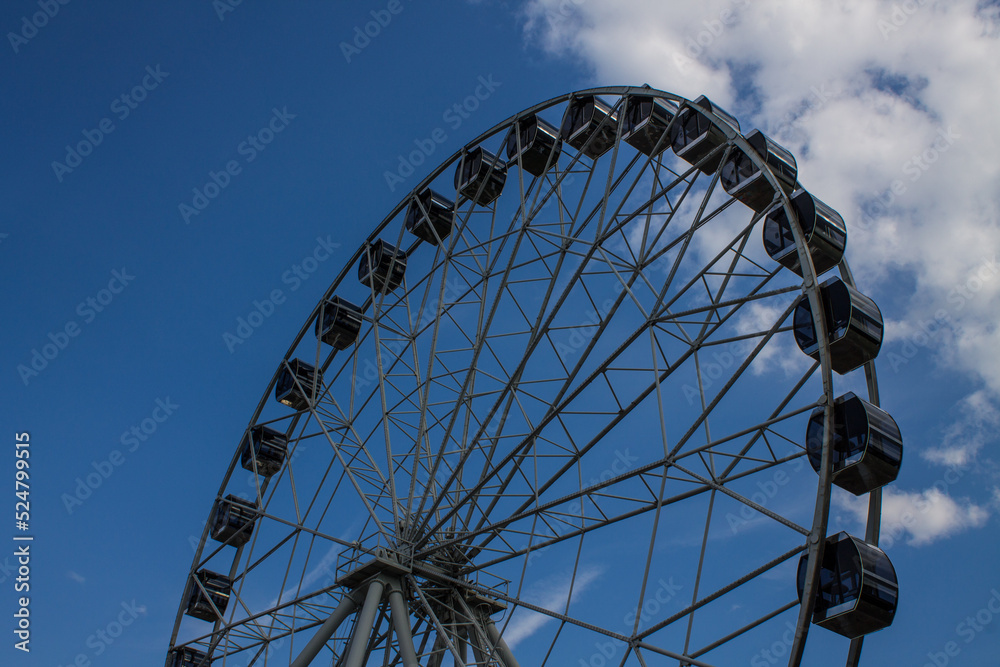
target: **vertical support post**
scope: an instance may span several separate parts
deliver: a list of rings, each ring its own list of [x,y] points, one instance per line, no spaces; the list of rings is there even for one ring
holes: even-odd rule
[[[465,662],[464,654],[460,654],[448,637],[448,630],[442,623],[434,612],[433,608],[412,575],[407,575],[407,579],[411,587],[411,590],[415,592],[423,606],[425,611],[431,620],[438,633],[435,645],[436,647],[440,640],[452,653],[456,667],[466,667]],[[437,664],[440,664],[440,659],[436,659]]]
[[[420,667],[414,647],[411,627],[409,621],[409,615],[404,598],[397,581],[390,587],[389,598],[392,622],[397,639],[400,658],[404,667]]]
[[[370,635],[382,596],[385,584],[379,579],[374,579],[369,583],[364,605],[358,616],[353,633],[348,654],[344,663],[344,667],[363,667]]]
[[[487,618],[487,632],[491,641],[506,667],[519,667],[519,664],[508,645],[502,637],[492,619]]]
[[[437,634],[432,649],[432,653],[428,663],[428,667],[440,667],[447,649],[445,642],[440,634]]]
[[[475,616],[471,616],[469,623],[462,625],[469,639],[469,644],[472,650],[473,657],[476,665],[488,665],[488,654],[483,649],[485,643],[483,633],[476,622]]]
[[[455,624],[455,635],[457,639],[457,648],[459,657],[463,664],[467,662],[468,657],[467,646],[468,643],[466,639],[463,626]],[[453,617],[452,621],[454,624],[455,620]]]
[[[321,626],[296,659],[291,663],[290,667],[307,667],[318,654],[322,648],[342,623],[357,607],[357,603],[349,593],[340,602],[331,615]]]

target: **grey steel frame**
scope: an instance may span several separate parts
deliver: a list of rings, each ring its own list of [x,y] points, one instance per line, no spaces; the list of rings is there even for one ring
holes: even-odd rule
[[[408,667],[419,664],[409,615],[416,609],[427,629],[422,631],[425,640],[433,629],[436,635],[433,648],[428,652],[421,647],[418,654],[429,658],[431,666],[439,664],[445,652],[452,654],[456,665],[464,665],[470,648],[477,664],[493,664],[514,667],[518,664],[502,633],[485,613],[471,609],[467,603],[468,595],[478,595],[491,600],[498,605],[508,604],[539,612],[562,622],[584,627],[588,624],[566,614],[534,605],[519,597],[466,580],[453,578],[428,564],[430,559],[441,550],[471,544],[474,538],[483,537],[468,553],[469,560],[481,557],[486,559],[477,566],[484,571],[491,565],[530,555],[550,545],[619,521],[629,517],[623,515],[537,542],[530,540],[527,548],[490,549],[493,534],[526,518],[543,516],[544,512],[570,500],[591,498],[595,493],[619,483],[620,477],[589,486],[581,485],[577,492],[542,505],[528,497],[515,511],[505,518],[488,521],[487,517],[519,473],[533,442],[532,434],[496,462],[492,469],[499,471],[510,463],[510,468],[493,493],[485,512],[477,505],[482,492],[494,478],[484,476],[478,484],[463,489],[460,479],[475,450],[471,447],[462,452],[458,463],[450,466],[444,462],[444,448],[434,457],[429,472],[429,486],[434,487],[443,466],[450,468],[440,493],[425,493],[418,498],[417,480],[421,457],[414,456],[410,487],[403,495],[396,487],[396,474],[380,471],[373,454],[363,445],[351,451],[338,444],[323,422],[331,416],[316,402],[310,410],[288,418],[287,433],[294,433],[302,422],[315,421],[329,441],[350,485],[367,510],[378,534],[387,541],[404,540],[409,561],[403,574],[380,571],[360,583],[341,577],[336,584],[303,594],[299,591],[295,600],[279,601],[259,613],[246,609],[246,617],[235,622],[219,620],[210,632],[186,643],[178,641],[183,615],[183,599],[177,614],[170,646],[195,645],[212,650],[256,651],[253,659],[267,664],[269,644],[301,632],[315,630],[313,636],[290,664],[296,667],[305,667],[314,661],[349,616],[356,613],[357,617],[344,653],[338,663],[348,667],[359,667],[365,664],[375,645],[384,645],[388,652],[391,634],[395,636],[398,663]],[[768,332],[761,332],[761,340],[713,402],[706,404],[702,373],[697,374],[703,412],[678,443],[659,460],[649,462],[629,473],[633,477],[671,465],[700,481],[703,486],[671,498],[664,498],[665,472],[658,495],[652,494],[651,501],[636,511],[653,511],[657,519],[663,506],[709,491],[709,519],[706,523],[698,567],[698,582],[704,565],[712,503],[718,494],[726,494],[807,537],[805,545],[780,556],[726,586],[700,598],[697,582],[690,606],[639,633],[637,617],[632,637],[601,628],[591,628],[631,645],[621,663],[633,652],[642,664],[646,664],[638,650],[644,650],[677,660],[681,665],[709,665],[698,657],[793,608],[798,602],[790,603],[697,651],[688,650],[695,611],[805,550],[808,555],[807,579],[788,665],[799,665],[802,659],[811,619],[829,512],[831,488],[831,458],[829,442],[832,425],[833,384],[827,343],[820,346],[819,360],[792,391],[797,391],[814,372],[818,371],[824,395],[817,403],[802,407],[791,415],[802,413],[818,405],[825,405],[825,439],[812,523],[809,528],[799,526],[775,512],[736,493],[715,479],[707,479],[677,463],[680,449],[697,430],[705,428],[707,444],[687,452],[687,456],[708,452],[723,442],[745,434],[733,434],[724,439],[713,441],[708,428],[708,416],[714,406],[743,373],[771,336],[782,330],[780,326],[790,311],[790,307]],[[804,278],[800,287],[812,306],[818,338],[827,341],[815,272],[792,207],[773,175],[757,158],[742,135],[709,113],[710,120],[725,132],[729,140],[724,150],[742,149],[752,156],[780,197],[792,226]],[[366,246],[381,237],[394,221],[400,222],[413,195],[428,187],[461,157],[463,148],[447,159],[401,200],[369,236],[366,244],[355,252],[307,319],[285,356],[285,362],[290,361],[305,340],[322,303],[334,295],[339,286],[349,279]],[[470,145],[476,145],[503,132],[522,117],[563,104],[575,95],[620,95],[616,110],[629,93],[659,96],[679,104],[686,100],[673,94],[648,88],[605,87],[592,89],[554,98],[516,114],[476,138]],[[522,207],[520,214],[527,220],[530,211],[537,211],[547,199],[554,197],[560,208],[560,217],[566,207],[559,193],[563,181],[571,174],[588,173],[587,161],[577,155],[564,170],[556,172],[555,179],[543,198],[540,187],[532,191],[520,169],[516,181],[508,179],[507,187],[519,187]],[[591,211],[584,226],[594,219],[598,220],[597,227],[606,235],[616,233],[627,222],[642,215],[644,204],[615,227],[610,220],[619,214],[607,210],[607,193],[618,187],[628,170],[613,184],[611,166],[605,188],[606,196],[602,206]],[[681,653],[651,643],[647,638],[658,630],[687,616],[687,640]],[[570,373],[564,388],[552,402],[552,415],[558,415],[589,382],[584,380],[576,390],[570,391],[569,382],[581,371],[583,360],[594,346],[610,320],[610,315],[608,321],[602,322],[587,349],[582,352],[578,364]],[[686,251],[694,232],[709,222],[724,206],[707,215],[708,201],[719,179],[717,170],[680,248],[682,254]],[[357,548],[358,544],[313,530],[297,521],[268,515],[265,509],[263,519],[286,524],[296,535],[305,534],[339,545],[345,549]],[[418,579],[418,575],[450,589],[453,605],[446,617],[441,617],[442,603],[431,601]],[[210,526],[205,527],[190,571],[191,575],[227,547],[213,546],[209,539]],[[570,457],[550,480],[536,489],[536,498],[544,493],[618,422],[613,421],[574,457]],[[685,197],[697,175],[693,167],[673,182],[650,194],[648,202],[652,202],[678,188]],[[867,541],[877,544],[882,495],[875,491],[870,497]],[[769,291],[754,291],[740,301],[714,303],[706,310],[716,313],[725,305],[740,306],[750,301],[788,293],[789,288]],[[379,397],[384,415],[390,410],[385,388],[386,377],[392,373],[393,366],[385,367],[383,356],[378,353]],[[693,309],[672,313],[669,302],[660,304],[659,322],[677,321],[706,314]],[[481,425],[473,438],[481,438],[487,424],[498,412],[502,421],[509,414],[513,400],[504,406],[499,399],[490,414],[482,416]],[[792,396],[791,392],[769,417],[756,427],[755,440],[768,426],[791,416],[781,413]],[[252,567],[247,563],[242,564],[245,545],[236,549],[229,575],[236,581]],[[388,296],[373,291],[363,308],[375,321]],[[534,346],[538,346],[546,334],[561,301],[557,301],[549,320],[540,319],[532,329]],[[249,426],[257,424],[269,400],[280,369],[276,372],[255,411]],[[627,298],[635,299],[632,288],[639,275],[626,278],[615,275],[625,286],[615,303],[614,310]],[[869,400],[878,405],[878,392],[874,364],[868,363],[865,368],[869,389]],[[220,487],[219,498],[223,496],[239,464],[239,450],[234,455]],[[325,371],[331,365],[334,354],[323,350],[317,341],[317,369]],[[846,665],[857,665],[860,657],[862,640],[852,641]],[[264,498],[272,480],[256,476],[256,493],[259,499]],[[384,420],[387,461],[394,461],[388,423]],[[234,589],[229,611],[230,620],[242,603],[236,604],[240,592]],[[453,233],[449,241],[443,240],[437,245],[450,251],[455,247],[458,235]],[[660,296],[665,296],[676,275],[678,265],[674,265]],[[442,316],[445,282],[442,277],[441,292],[438,296],[438,320]],[[846,262],[841,262],[840,271],[845,281],[854,284]],[[553,277],[543,298],[544,304],[554,297],[555,281]],[[718,479],[727,480],[739,460],[735,458]],[[618,147],[622,144],[620,127],[615,146],[609,157],[613,161],[618,158]],[[469,374],[459,396],[466,396],[472,392]],[[402,248],[407,238],[400,223],[397,246]],[[371,326],[377,348],[381,349],[379,326]],[[390,629],[379,634],[386,607]],[[473,354],[472,367],[485,347],[480,341]],[[640,398],[660,391],[658,379]],[[715,261],[710,261],[692,281],[705,278],[705,274]],[[596,240],[587,257],[603,252]],[[510,372],[510,377],[516,380],[524,370],[523,365]],[[419,523],[411,525],[402,518],[410,514],[416,516]],[[575,224],[582,211],[579,207],[570,218],[569,225]],[[646,590],[649,567],[648,558],[641,590]],[[742,234],[743,245],[759,215]],[[452,414],[448,430],[454,428],[458,415],[457,411]],[[673,368],[665,368],[656,372],[665,379]],[[426,412],[420,414],[420,428],[426,429]],[[421,405],[426,405],[429,382],[425,385]],[[472,521],[475,511],[480,511],[482,518],[474,526]],[[315,385],[312,395],[321,396],[324,388]],[[460,525],[465,528],[461,536],[450,537]],[[706,320],[698,340],[703,338],[710,325]],[[434,324],[432,347],[437,344],[437,324]],[[648,166],[657,159],[638,156]],[[693,346],[690,352],[698,366],[697,349]],[[644,333],[638,330],[623,346]],[[418,247],[418,241],[406,249],[408,254]],[[525,198],[529,191],[534,197],[529,206]],[[536,434],[544,427],[540,422],[532,431]],[[733,262],[735,267],[742,249],[741,245]],[[501,280],[506,280],[510,272],[509,265]],[[419,368],[414,348],[414,366]],[[523,363],[527,362],[531,352],[525,354]],[[789,460],[775,458],[775,464]],[[330,599],[338,599],[335,608]],[[461,223],[457,215],[456,228]],[[267,558],[267,553],[256,564]]]

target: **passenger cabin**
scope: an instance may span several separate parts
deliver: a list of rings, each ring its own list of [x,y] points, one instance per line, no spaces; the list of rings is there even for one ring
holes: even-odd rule
[[[221,618],[225,611],[229,601],[232,583],[229,577],[203,569],[197,572],[194,579],[190,580],[187,599],[186,614],[195,618],[213,623]]]
[[[671,130],[671,143],[674,151],[678,156],[706,173],[713,174],[721,162],[724,155],[724,145],[728,140],[727,131],[714,123],[704,112],[712,113],[735,131],[739,131],[739,123],[732,115],[702,95],[693,102],[686,102],[682,104]]]
[[[322,390],[322,375],[313,366],[298,359],[294,359],[284,363],[277,380],[275,388],[275,400],[297,411],[306,410],[312,405],[316,398],[317,392]]]
[[[450,234],[453,225],[454,215],[454,202],[428,188],[414,196],[409,205],[405,218],[405,226],[408,231],[425,241],[436,245]]]
[[[832,277],[820,285],[820,299],[823,304],[823,318],[829,338],[830,363],[833,370],[841,375],[861,366],[877,356],[883,337],[883,319],[874,301],[849,286],[837,277]],[[815,330],[811,305],[804,294],[799,300],[794,312],[794,334],[797,344],[804,353],[818,360],[820,342]]]
[[[193,648],[187,647],[173,649],[169,652],[166,667],[209,667],[211,663],[208,654]]]
[[[254,471],[256,466],[257,473],[265,477],[270,477],[281,469],[287,453],[288,444],[286,435],[264,425],[256,425],[251,428],[245,436],[241,446],[241,465],[245,470]]]
[[[880,630],[891,625],[898,603],[898,584],[894,567],[885,553],[881,549],[842,532],[827,538],[821,566],[812,623],[852,639]],[[803,554],[799,561],[797,580],[798,595],[801,602],[805,585],[807,562],[807,554]]]
[[[720,179],[726,192],[750,208],[758,214],[772,206],[775,195],[775,189],[755,163],[751,156],[738,147],[734,147],[722,169]],[[796,188],[797,168],[795,157],[788,151],[755,128],[745,139],[776,178],[782,191],[787,195],[792,193]]]
[[[803,189],[792,192],[790,200],[793,211],[797,218],[817,276],[839,265],[846,247],[847,232],[844,220],[835,210]],[[802,270],[791,226],[784,207],[780,202],[768,213],[763,226],[763,244],[770,258],[802,277]]]
[[[338,350],[343,350],[355,343],[359,335],[363,319],[361,308],[337,295],[322,304],[316,321],[315,330],[316,337],[323,342],[330,345]]]
[[[506,139],[506,152],[509,164],[517,163],[521,168],[537,178],[557,164],[561,149],[561,142],[556,128],[536,114],[532,114],[516,121],[508,133]]]
[[[635,94],[628,96],[624,104],[622,136],[631,146],[648,156],[655,156],[670,146],[670,137],[665,134],[677,111],[676,105],[671,101],[650,95]]]
[[[406,266],[406,255],[404,251],[400,250],[380,239],[373,244],[367,245],[362,255],[359,263],[358,278],[361,283],[371,288],[377,293],[385,294],[397,288],[402,282]]]
[[[478,146],[469,150],[464,151],[458,163],[454,178],[456,190],[463,196],[481,206],[487,206],[499,197],[502,192],[505,183],[507,172],[506,164],[498,156]]]
[[[580,97],[575,97],[570,100],[563,117],[560,133],[564,141],[590,158],[597,159],[614,146],[618,130],[618,118],[612,107],[598,97],[591,95]]]
[[[833,483],[855,495],[861,495],[895,481],[900,469],[903,450],[901,435],[897,424],[889,414],[852,393],[848,393],[836,399],[833,408],[834,427],[832,437]],[[814,410],[808,423],[806,440],[808,457],[814,470],[820,471],[824,430],[824,408]]]
[[[229,495],[223,500],[217,501],[213,514],[211,533],[212,539],[222,543],[237,547],[247,543],[251,538],[258,512],[257,506],[234,495]]]

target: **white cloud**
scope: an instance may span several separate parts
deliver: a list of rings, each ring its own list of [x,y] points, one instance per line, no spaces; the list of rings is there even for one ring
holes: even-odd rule
[[[584,592],[603,572],[602,568],[591,567],[580,570],[574,579],[568,575],[555,581],[538,585],[534,591],[528,594],[527,601],[543,608],[562,612],[572,591],[572,597],[575,598]],[[519,607],[515,612],[510,622],[503,631],[503,638],[511,648],[531,636],[545,625],[554,619],[550,616]]]
[[[86,581],[86,578],[74,571],[68,571],[67,574],[68,577],[79,584],[83,585]]]
[[[752,373],[759,375],[778,367],[786,377],[803,374],[812,362],[810,358],[800,352],[792,336],[788,334],[777,334],[761,349],[751,366]],[[738,334],[745,335],[768,331],[778,319],[784,310],[784,304],[773,304],[756,301],[745,307],[737,319],[736,328]],[[759,343],[759,338],[753,338],[744,343],[748,352]],[[785,321],[784,326],[790,326],[791,316]]]
[[[951,467],[966,467],[972,462],[986,443],[995,441],[997,437],[997,428],[1000,424],[1000,413],[985,392],[981,390],[966,397],[959,405],[961,416],[945,433],[941,445],[921,452],[922,456],[930,462]]]
[[[888,549],[895,542],[905,538],[906,543],[912,546],[923,546],[973,528],[979,528],[985,525],[990,515],[988,509],[971,502],[966,498],[955,499],[936,488],[931,488],[921,492],[898,491],[893,487],[886,487],[883,494],[882,505],[881,544]],[[868,506],[868,496],[856,497],[838,490],[834,497],[835,504],[842,510],[847,512],[863,525],[867,518]]]
[[[691,3],[633,0],[605,3],[582,0],[532,0],[526,10],[526,39],[551,53],[576,59],[590,70],[595,84],[644,83],[692,98],[703,93],[739,116],[745,132],[757,125],[797,156],[801,183],[843,215],[849,226],[848,259],[863,290],[892,305],[886,319],[911,328],[942,313],[954,325],[953,334],[934,341],[940,362],[983,381],[995,394],[1000,394],[1000,332],[995,315],[1000,309],[1000,280],[992,257],[1000,247],[1000,138],[993,110],[1000,108],[1000,13],[995,5],[972,0],[928,1],[907,12],[891,0],[707,0]]]
[[[295,597],[299,592],[312,590],[312,585],[322,578],[332,581],[335,575],[337,559],[345,548],[336,543],[332,543],[319,562],[304,575],[301,581],[294,584],[283,590],[279,596],[271,601],[268,606],[272,607]]]

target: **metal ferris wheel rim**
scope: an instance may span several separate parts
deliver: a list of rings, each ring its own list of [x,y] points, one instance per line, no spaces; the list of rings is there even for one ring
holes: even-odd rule
[[[259,421],[282,370],[294,357],[325,302],[332,297],[347,279],[359,260],[390,226],[395,221],[399,221],[412,199],[419,193],[430,187],[461,159],[469,146],[479,146],[514,127],[522,119],[584,96],[609,95],[619,96],[614,106],[620,112],[627,96],[641,94],[668,100],[679,106],[692,101],[668,92],[649,88],[616,86],[592,88],[558,96],[517,113],[484,132],[445,160],[400,200],[375,228],[345,265],[308,317],[290,346],[253,414],[247,430],[263,422]],[[826,533],[832,482],[828,442],[823,448],[824,456],[819,483],[813,522],[805,548],[810,556],[810,575],[798,621],[789,664],[798,664],[803,651],[811,615],[813,596],[809,593],[818,576],[819,562]],[[824,398],[816,404],[825,407],[826,441],[831,431],[833,390],[827,337],[822,320],[817,278],[798,223],[793,221],[792,230],[804,275],[802,291],[811,302],[817,334],[824,343],[819,348],[819,366]],[[796,221],[789,199],[776,178],[747,142],[746,137],[710,112],[707,116],[728,137],[727,152],[737,147],[750,158],[779,195],[789,220]],[[210,526],[206,524],[189,573],[189,580],[198,571],[198,566],[223,550],[225,546],[209,549]],[[872,493],[869,535],[877,541],[880,495]],[[237,448],[219,490],[218,499],[223,497],[239,462],[240,452]],[[876,405],[878,400],[873,361],[865,365],[869,380],[869,395]],[[288,418],[287,434],[296,433],[301,419],[310,420],[307,411]],[[171,638],[171,647],[183,645],[177,642],[184,604],[182,600]],[[853,283],[845,260],[841,265],[841,272],[849,284]],[[623,141],[619,126],[614,145],[615,155]],[[852,644],[854,665],[860,652],[860,640],[856,647]],[[240,559],[239,555],[233,561],[231,575],[239,568]],[[258,497],[263,497],[266,481],[257,488]],[[569,166],[582,162],[582,154],[577,154]],[[398,533],[400,515],[393,511]],[[432,516],[428,511],[422,524],[426,526]],[[323,358],[317,341],[317,362]],[[687,664],[705,664],[691,657]],[[400,226],[399,239],[405,238],[405,230]],[[322,368],[326,368],[333,356],[331,352]],[[315,622],[296,631],[320,625]],[[399,496],[392,490],[393,502]],[[339,541],[346,547],[350,541]],[[396,477],[389,473],[389,481]],[[204,559],[207,548],[210,555]],[[757,213],[755,221],[762,217]]]

